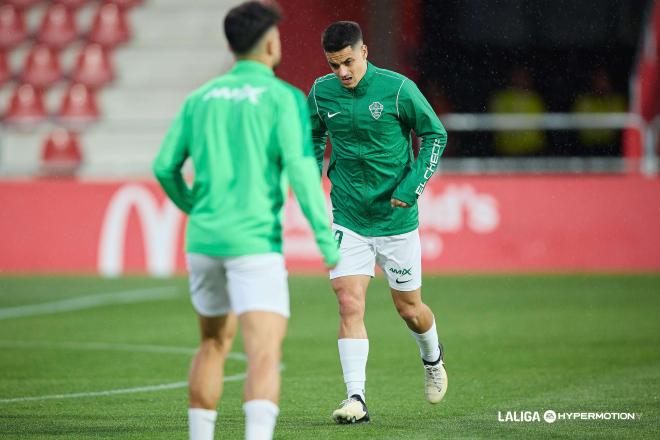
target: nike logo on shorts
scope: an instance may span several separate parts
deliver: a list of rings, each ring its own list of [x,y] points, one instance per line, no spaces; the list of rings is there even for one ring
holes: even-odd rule
[[[341,113],[341,111],[334,113],[329,113],[328,111],[327,115],[329,119],[330,119],[337,115]]]
[[[398,284],[403,284],[408,282],[412,280],[410,279],[402,281],[401,281],[397,278],[396,280],[395,278],[395,282]]]

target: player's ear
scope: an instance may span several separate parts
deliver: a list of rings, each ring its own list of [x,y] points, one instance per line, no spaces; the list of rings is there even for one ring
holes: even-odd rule
[[[265,39],[263,49],[266,55],[271,56],[276,55],[276,50],[277,42],[276,40],[280,37],[275,27],[266,32]]]
[[[367,46],[363,44],[361,48],[362,53],[363,55],[363,59],[365,59],[366,61],[368,54],[368,50]]]

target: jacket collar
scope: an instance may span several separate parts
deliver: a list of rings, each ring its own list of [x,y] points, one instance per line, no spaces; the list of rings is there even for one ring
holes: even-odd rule
[[[344,88],[348,93],[355,94],[361,96],[367,93],[369,85],[372,81],[378,68],[369,62],[367,62],[367,69],[364,76],[359,82],[355,88],[351,89]]]
[[[268,76],[274,76],[274,71],[263,63],[257,61],[247,60],[240,60],[235,63],[231,70],[232,73],[244,74],[245,73],[251,73],[262,74]]]

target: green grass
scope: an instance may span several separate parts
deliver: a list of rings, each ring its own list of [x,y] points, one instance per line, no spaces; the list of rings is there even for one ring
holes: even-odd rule
[[[466,276],[425,278],[424,300],[436,313],[438,328],[446,350],[449,389],[444,402],[433,407],[424,401],[422,368],[414,341],[396,314],[382,278],[375,279],[369,291],[366,317],[371,346],[368,367],[367,395],[372,422],[366,425],[335,426],[329,417],[332,410],[345,397],[336,347],[337,305],[325,277],[291,277],[292,317],[285,345],[281,413],[276,431],[277,439],[305,439],[568,438],[660,438],[660,275],[616,276],[575,275],[571,276]],[[42,315],[0,319],[0,399],[91,392],[172,383],[185,380],[192,350],[197,342],[196,322],[188,300],[185,279],[157,280],[142,278],[108,280],[80,277],[1,277],[0,282],[0,314],[8,308],[147,287],[174,286],[175,297]],[[0,402],[0,439],[86,439],[91,438],[158,439],[186,438],[186,388],[104,396]],[[498,411],[540,411],[548,409],[560,412],[635,412],[637,420],[499,423]],[[242,439],[241,382],[227,382],[220,407],[216,439]],[[132,351],[127,346],[92,345],[88,343],[147,345],[185,348],[178,352]],[[242,360],[229,360],[226,374],[235,375],[245,370]],[[240,338],[232,351],[241,352]]]

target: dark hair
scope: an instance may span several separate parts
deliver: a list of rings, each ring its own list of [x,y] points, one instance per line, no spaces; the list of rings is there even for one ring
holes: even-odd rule
[[[275,3],[267,4],[257,1],[249,1],[238,6],[230,10],[227,14],[224,20],[224,31],[230,47],[235,54],[240,55],[248,53],[268,30],[275,25],[281,20],[282,16],[280,9]]]
[[[322,35],[322,44],[324,51],[330,53],[340,51],[348,46],[352,47],[362,40],[362,32],[358,23],[350,21],[339,21],[332,24],[326,28]]]

